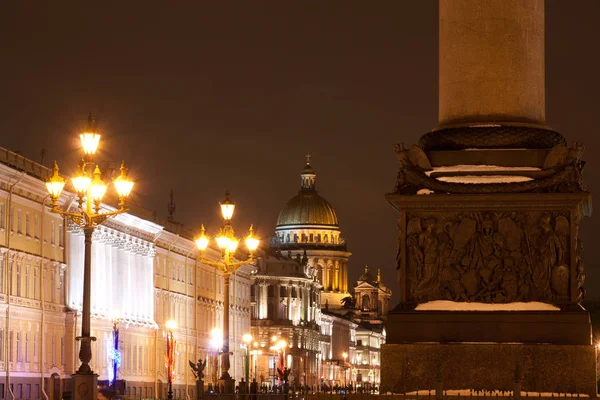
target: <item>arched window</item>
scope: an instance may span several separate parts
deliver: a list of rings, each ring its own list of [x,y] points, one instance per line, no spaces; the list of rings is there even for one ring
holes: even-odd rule
[[[287,234],[286,241],[286,243],[290,243],[290,234]]]
[[[366,294],[362,296],[362,298],[361,307],[363,311],[369,311],[370,307],[370,300],[368,295]]]
[[[324,235],[324,243],[328,243],[329,239],[328,241],[328,235],[326,235],[328,234]]]

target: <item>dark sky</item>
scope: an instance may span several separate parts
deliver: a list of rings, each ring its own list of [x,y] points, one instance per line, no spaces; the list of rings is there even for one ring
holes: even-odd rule
[[[397,229],[396,214],[383,198],[393,187],[398,164],[391,146],[400,141],[410,144],[437,125],[437,2],[433,0],[337,1],[155,2],[151,1],[63,2],[3,2],[0,14],[0,145],[39,161],[42,147],[46,150],[45,164],[56,158],[67,173],[73,168],[78,150],[77,136],[90,110],[97,116],[103,135],[101,159],[129,161],[136,179],[135,202],[165,217],[170,188],[174,189],[177,206],[176,218],[195,230],[203,222],[214,231],[218,225],[217,203],[228,187],[239,207],[233,224],[242,235],[253,221],[263,236],[271,235],[280,209],[298,190],[305,154],[310,151],[320,193],[336,208],[350,251],[351,284],[367,265],[383,269],[383,277],[394,290],[394,303],[398,299],[394,271]],[[600,184],[599,96],[600,2],[595,0],[549,1],[546,6],[547,122],[569,140],[581,140],[587,144],[585,177],[593,194]],[[600,247],[593,240],[600,232],[600,215],[582,223],[589,296],[600,297]]]

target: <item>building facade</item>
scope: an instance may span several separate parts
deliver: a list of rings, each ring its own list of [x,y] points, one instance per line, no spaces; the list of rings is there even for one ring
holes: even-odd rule
[[[290,384],[294,386],[307,386],[315,387],[319,381],[320,332],[319,325],[321,314],[320,304],[321,286],[312,273],[305,260],[298,260],[275,253],[271,255],[265,252],[259,260],[252,288],[252,319],[253,353],[256,357],[253,361],[254,369],[252,377],[263,387],[277,384],[277,361],[283,356],[285,367],[290,369]],[[277,346],[282,340],[285,346]]]
[[[259,338],[254,351],[260,370],[256,378],[259,383],[271,385],[277,382],[275,369],[278,356],[277,341],[284,338],[289,345],[286,367],[290,368],[291,385],[308,385],[315,390],[347,385],[376,386],[379,381],[379,348],[384,341],[383,320],[388,311],[391,292],[381,281],[380,274],[375,280],[367,270],[354,287],[354,293],[350,293],[348,283],[348,262],[351,254],[342,235],[336,211],[315,189],[316,174],[307,155],[307,161],[302,171],[299,193],[288,201],[279,214],[274,238],[270,241],[270,254],[262,260],[253,284],[252,305],[252,332],[254,338]],[[295,334],[316,339],[303,342],[293,338]],[[363,301],[364,307],[356,307]]]
[[[223,275],[214,268],[199,262],[192,233],[175,224],[155,220],[150,213],[132,206],[132,211],[108,220],[94,232],[92,248],[92,290],[91,297],[92,319],[91,334],[98,339],[93,342],[91,367],[99,376],[99,382],[108,380],[111,363],[113,319],[118,318],[122,359],[117,379],[126,380],[127,394],[139,398],[166,397],[167,373],[164,360],[166,351],[165,322],[171,319],[177,321],[174,391],[176,397],[194,396],[197,388],[187,360],[209,359],[206,372],[218,370],[214,355],[220,350],[210,336],[211,330],[222,326],[223,310]],[[0,147],[0,325],[0,398],[59,399],[70,390],[70,377],[79,367],[77,337],[81,331],[83,240],[79,227],[66,224],[62,216],[49,212],[49,203],[44,181],[50,173],[46,167]],[[230,347],[240,349],[242,334],[250,331],[250,274],[254,267],[244,266],[231,278]],[[243,375],[243,353],[235,350],[230,372],[238,381]],[[61,209],[68,210],[73,203],[74,195],[64,191],[59,202]],[[217,250],[209,248],[204,256],[215,261],[221,256]],[[210,383],[210,373],[204,381]]]

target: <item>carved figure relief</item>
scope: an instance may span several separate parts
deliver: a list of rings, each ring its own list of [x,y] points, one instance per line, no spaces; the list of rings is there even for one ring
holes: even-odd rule
[[[473,301],[493,303],[524,301],[562,302],[570,300],[569,223],[565,213],[519,212],[484,213],[432,213],[428,215],[407,215],[406,236],[406,254],[400,256],[406,257],[407,299],[412,302],[424,302],[434,300]],[[582,271],[577,281],[585,279]],[[579,259],[577,268],[582,270],[582,264]]]

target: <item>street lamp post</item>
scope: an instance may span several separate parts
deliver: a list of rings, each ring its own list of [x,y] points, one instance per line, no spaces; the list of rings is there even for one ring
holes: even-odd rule
[[[247,385],[249,384],[250,366],[250,345],[253,339],[251,334],[247,333],[242,336],[242,340],[244,344],[242,345],[244,349],[244,369],[245,381]]]
[[[214,356],[211,356],[211,361],[212,369],[211,373],[212,378],[211,380],[215,387],[217,386],[218,368],[218,356],[221,350],[222,342],[222,333],[219,328],[212,329],[210,334],[211,336],[210,342],[211,346],[214,350]],[[216,391],[216,387],[214,390]]]
[[[91,399],[95,400],[97,396],[97,376],[89,365],[92,357],[91,342],[97,339],[91,336],[91,259],[92,235],[96,227],[104,222],[108,218],[128,211],[125,207],[125,200],[131,192],[134,183],[127,176],[124,162],[121,166],[121,175],[113,181],[114,186],[119,197],[119,210],[107,212],[101,212],[100,208],[102,199],[108,187],[101,178],[101,171],[94,161],[94,155],[97,149],[101,135],[96,131],[91,113],[88,118],[88,125],[86,130],[79,135],[85,155],[79,166],[78,172],[71,180],[73,186],[78,197],[78,212],[60,210],[58,202],[60,195],[65,185],[65,179],[58,174],[58,166],[55,160],[52,171],[52,176],[47,180],[46,185],[52,201],[52,212],[62,215],[83,229],[85,239],[83,287],[82,323],[81,336],[75,338],[81,342],[79,357],[81,365],[73,376],[73,400]]]
[[[112,320],[113,324],[113,329],[112,336],[113,334],[113,339],[112,370],[112,381],[113,397],[117,398],[116,397],[116,385],[118,374],[118,369],[121,364],[121,354],[119,350],[119,330],[118,325],[120,318],[118,314],[114,311]]]
[[[348,355],[345,351],[342,355],[344,361],[343,365],[344,381],[344,390],[345,390],[347,385],[346,368],[346,361],[348,357]]]
[[[253,362],[254,378],[252,378],[256,381],[258,381],[257,367],[258,365],[258,355],[262,355],[262,351],[258,349],[257,350],[258,344],[259,343],[255,342],[254,342],[253,346],[256,348],[250,352],[253,356]]]
[[[224,284],[224,303],[223,326],[222,374],[219,379],[222,383],[225,393],[233,393],[235,389],[235,380],[229,375],[230,363],[229,340],[230,277],[243,265],[248,264],[254,261],[253,253],[257,248],[259,244],[259,240],[254,235],[253,228],[251,225],[249,233],[245,240],[246,246],[250,252],[249,258],[243,261],[235,261],[235,253],[239,244],[239,240],[235,237],[231,222],[235,205],[230,199],[228,190],[227,190],[225,201],[220,204],[223,220],[223,224],[220,230],[219,235],[215,238],[218,246],[221,251],[221,260],[217,261],[208,260],[204,257],[204,253],[209,243],[209,239],[205,232],[204,226],[202,225],[200,237],[196,239],[197,246],[201,252],[201,256],[200,261],[206,264],[211,265],[223,272]]]
[[[172,383],[174,375],[174,362],[175,350],[176,342],[174,338],[173,331],[177,328],[177,324],[174,320],[170,320],[166,322],[165,326],[167,330],[167,336],[166,340],[167,344],[166,360],[167,364],[167,368],[168,390],[167,399],[172,400],[173,398]]]

